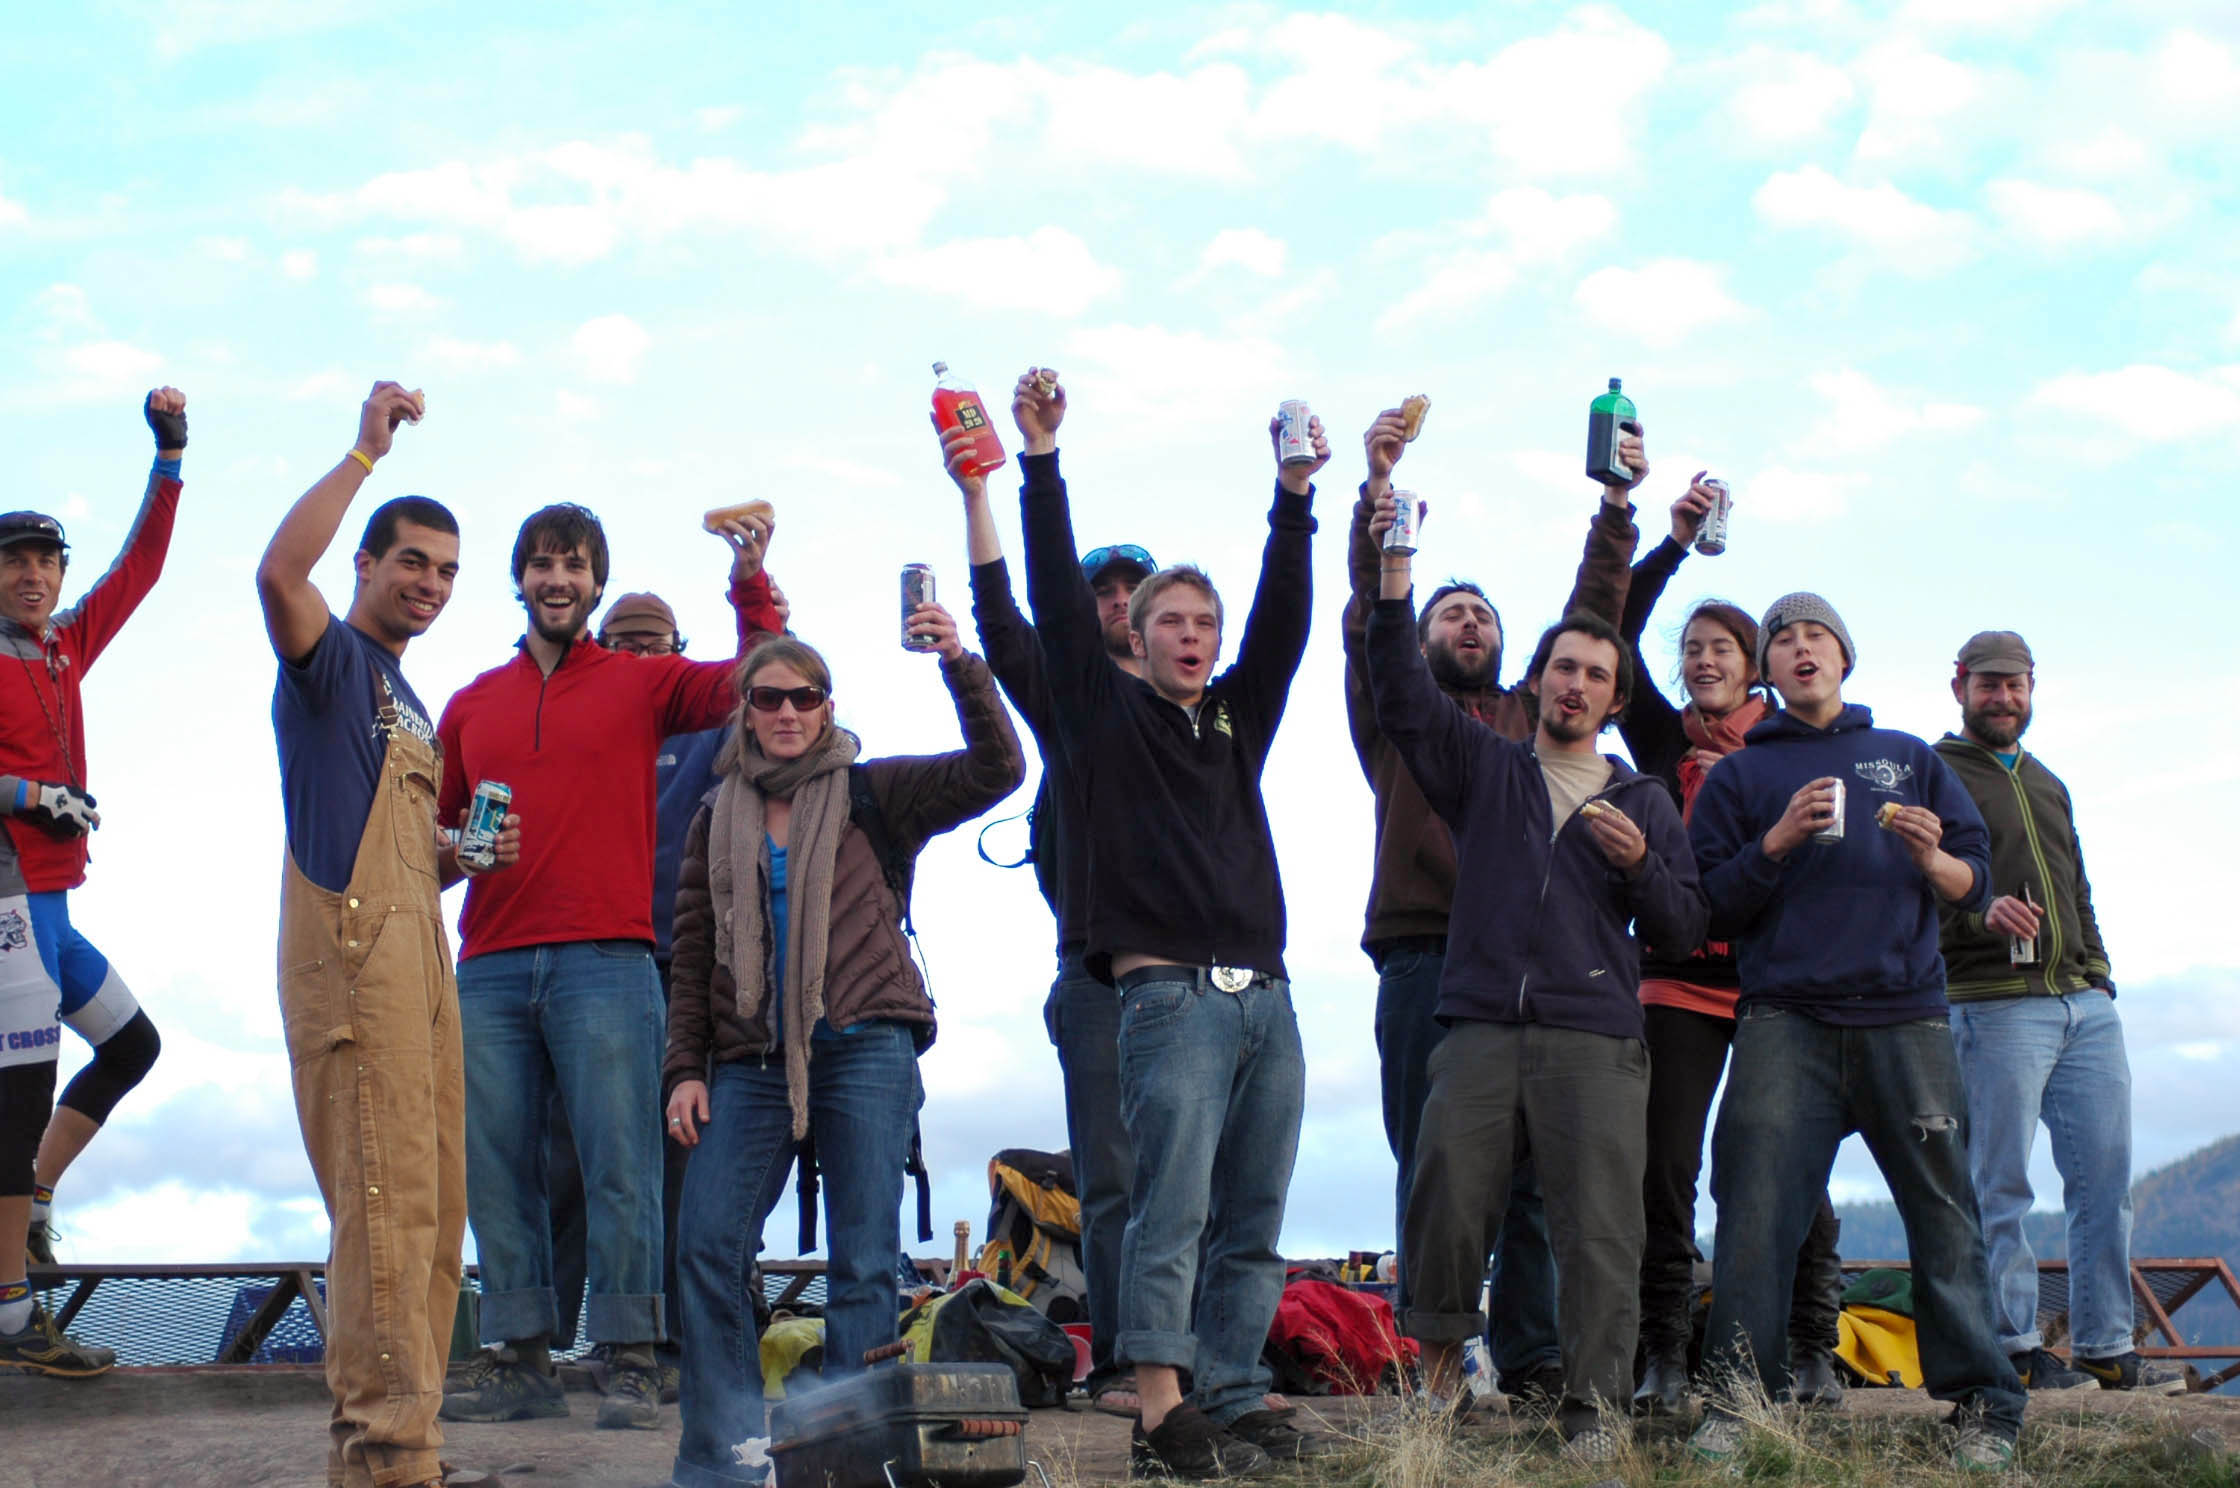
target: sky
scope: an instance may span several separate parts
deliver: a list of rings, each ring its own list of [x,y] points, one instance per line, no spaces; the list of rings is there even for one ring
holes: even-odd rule
[[[161,585],[86,681],[91,783],[105,818],[74,914],[151,1010],[166,1050],[58,1194],[66,1258],[174,1260],[321,1256],[325,1226],[297,1136],[273,981],[281,819],[253,565],[282,512],[349,446],[366,389],[390,377],[429,395],[346,524],[405,491],[445,500],[465,529],[456,598],[404,665],[430,706],[508,654],[523,625],[505,563],[520,518],[564,498],[603,514],[615,558],[609,593],[661,591],[702,657],[727,648],[726,548],[697,528],[701,510],[761,495],[780,512],[769,559],[803,634],[832,658],[840,714],[875,754],[955,747],[934,663],[895,644],[895,571],[923,560],[960,613],[967,597],[962,513],[925,421],[935,358],[994,390],[1031,364],[1063,371],[1072,409],[1060,437],[1080,537],[1205,563],[1236,607],[1251,592],[1273,472],[1264,427],[1278,400],[1309,399],[1337,449],[1316,504],[1314,630],[1264,782],[1286,884],[1309,1097],[1283,1245],[1309,1256],[1389,1245],[1391,1165],[1379,1119],[1373,972],[1359,949],[1372,804],[1343,732],[1338,624],[1360,429],[1411,391],[1435,400],[1400,480],[1430,501],[1420,566],[1485,582],[1511,627],[1507,681],[1565,594],[1598,493],[1581,473],[1586,403],[1620,375],[1648,430],[1643,543],[1699,468],[1733,486],[1732,548],[1682,566],[1649,638],[1657,681],[1670,687],[1671,625],[1695,597],[1824,592],[1859,644],[1847,697],[1931,738],[1957,723],[1946,685],[1959,641],[1986,626],[2022,630],[2040,661],[2034,748],[2071,786],[2130,1038],[2139,1172],[2240,1127],[2237,696],[2225,629],[2240,421],[2240,236],[2229,142],[2240,135],[2240,19],[2227,0],[1777,0],[1752,7],[1539,4],[1047,7],[389,4],[107,0],[13,17],[0,108],[0,505],[49,509],[68,524],[81,583],[105,565],[140,499],[149,444],[137,404],[159,382],[185,389],[192,432],[178,530]],[[1053,937],[1029,874],[987,867],[966,828],[928,848],[915,904],[942,1028],[922,1063],[939,1251],[956,1217],[984,1223],[989,1154],[1065,1142],[1057,1070],[1041,1021]],[[1884,1193],[1855,1141],[1834,1174],[1839,1200]],[[338,608],[348,599],[347,541],[317,571]],[[769,1226],[771,1254],[792,1253],[790,1201]],[[996,857],[1017,856],[1018,822],[990,833]],[[1000,524],[1018,553],[1008,468]],[[2059,1194],[2041,1143],[2040,1203]]]

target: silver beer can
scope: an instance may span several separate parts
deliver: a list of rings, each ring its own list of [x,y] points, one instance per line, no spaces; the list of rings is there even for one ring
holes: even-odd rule
[[[511,787],[498,782],[485,780],[477,784],[469,805],[466,823],[458,840],[456,855],[459,862],[478,871],[488,871],[496,866],[496,842],[510,808]]]
[[[1279,404],[1278,456],[1280,465],[1312,465],[1316,459],[1311,433],[1311,408],[1306,401],[1293,399]]]
[[[1837,843],[1843,841],[1845,836],[1845,819],[1847,799],[1846,784],[1841,778],[1834,780],[1834,817],[1831,823],[1813,834],[1813,841],[1824,843]]]
[[[1418,550],[1417,539],[1421,514],[1417,495],[1409,491],[1395,489],[1392,493],[1396,506],[1394,522],[1383,535],[1382,545],[1383,551],[1397,555],[1414,555]]]
[[[1696,552],[1705,556],[1718,556],[1727,550],[1731,497],[1728,486],[1723,480],[1706,479],[1700,483],[1715,494],[1713,503],[1694,540],[1693,547]]]
[[[902,627],[902,645],[907,651],[922,652],[935,650],[935,643],[930,637],[913,634],[910,625],[912,615],[922,605],[934,603],[936,591],[934,573],[929,564],[911,563],[903,566],[900,575],[900,608]]]
[[[2032,937],[2010,937],[2010,964],[2017,966],[2035,965],[2038,961],[2036,938]]]

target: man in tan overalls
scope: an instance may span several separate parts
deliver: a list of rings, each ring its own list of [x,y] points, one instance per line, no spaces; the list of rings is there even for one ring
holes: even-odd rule
[[[404,646],[431,624],[451,595],[459,545],[455,518],[427,497],[402,496],[375,510],[355,557],[356,585],[347,619],[335,618],[309,576],[399,425],[424,413],[424,396],[383,381],[364,402],[356,445],[293,506],[267,549],[256,575],[268,633],[280,665],[273,707],[287,826],[280,927],[279,993],[303,1139],[331,1221],[325,1366],[334,1401],[328,1484],[388,1488],[442,1483],[440,1405],[458,1289],[466,1209],[460,1029],[455,980],[438,897],[463,872],[435,820],[440,758],[430,717],[398,669]],[[508,816],[497,850],[500,868],[518,857],[517,819]]]

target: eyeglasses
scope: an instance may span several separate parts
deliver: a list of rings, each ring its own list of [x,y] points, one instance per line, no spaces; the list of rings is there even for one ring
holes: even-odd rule
[[[807,713],[821,707],[828,698],[824,688],[810,685],[788,689],[772,686],[754,686],[747,691],[747,701],[752,708],[759,712],[776,713],[787,703],[791,703],[797,713]]]
[[[621,633],[602,638],[602,643],[608,649],[628,654],[644,656],[659,656],[683,653],[687,642],[680,636],[666,636],[644,633]]]
[[[1157,565],[1146,549],[1134,544],[1120,544],[1099,547],[1084,555],[1081,566],[1085,578],[1093,580],[1102,569],[1117,561],[1129,562],[1140,566],[1148,573],[1157,573]]]

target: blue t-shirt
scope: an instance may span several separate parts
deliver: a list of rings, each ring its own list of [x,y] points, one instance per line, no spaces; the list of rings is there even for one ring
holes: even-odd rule
[[[789,901],[787,887],[787,850],[765,836],[770,865],[769,919],[775,948],[774,963],[775,986],[771,999],[773,1027],[779,1041],[783,1038],[783,990],[786,984]],[[867,1024],[856,1024],[836,1031],[826,1018],[820,1017],[812,1030],[812,1039],[829,1040],[860,1031]]]
[[[332,614],[326,631],[301,663],[280,662],[272,709],[282,787],[288,850],[298,869],[319,887],[340,893],[352,878],[357,850],[379,788],[381,766],[392,734],[403,729],[436,748],[436,733],[422,704],[404,678],[394,653]]]

